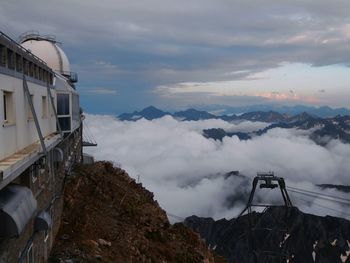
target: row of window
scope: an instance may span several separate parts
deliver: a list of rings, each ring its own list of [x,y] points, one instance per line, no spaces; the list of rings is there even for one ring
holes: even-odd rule
[[[15,113],[14,96],[13,92],[7,91],[3,91],[3,118],[4,124],[14,124],[15,122]],[[41,96],[41,110],[42,116],[40,116],[44,119],[48,118],[49,113],[48,112],[48,103],[47,96]],[[27,116],[28,120],[29,120],[33,119],[33,115],[29,104],[28,102],[26,103],[27,107]],[[34,96],[35,95],[31,95],[31,99],[33,102]]]
[[[70,132],[71,128],[70,103],[69,94],[57,94],[57,111],[58,119],[62,132]],[[13,125],[16,121],[15,116],[15,112],[14,93],[9,91],[3,91],[3,124],[7,126],[8,125]],[[45,119],[49,117],[49,104],[47,96],[41,96],[41,118]],[[33,119],[33,115],[32,111],[28,102],[25,102],[26,107],[27,117],[28,121]],[[31,95],[31,101],[34,102],[34,95]],[[51,112],[51,116],[53,116],[53,112]]]
[[[1,44],[0,45],[0,66],[5,67],[11,70],[14,70],[20,73],[24,73],[25,75],[47,83],[48,81],[52,86],[53,82],[53,73],[48,71],[26,58],[15,52],[9,48]]]

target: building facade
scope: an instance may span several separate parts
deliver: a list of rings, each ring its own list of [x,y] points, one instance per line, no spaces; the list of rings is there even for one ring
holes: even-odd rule
[[[68,59],[54,38],[50,36],[41,36],[34,32],[23,35],[19,44],[0,31],[0,262],[46,262],[55,236],[58,231],[63,204],[63,194],[65,178],[70,174],[74,165],[82,161],[82,117],[79,102],[79,95],[74,86],[77,81],[77,75],[70,72],[70,67]]]

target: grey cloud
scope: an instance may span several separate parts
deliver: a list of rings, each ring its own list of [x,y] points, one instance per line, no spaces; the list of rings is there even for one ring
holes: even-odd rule
[[[107,47],[167,56],[180,56],[182,67],[192,64],[194,68],[187,70],[193,74],[199,72],[199,76],[191,81],[202,80],[209,75],[212,81],[223,79],[228,72],[239,70],[246,65],[246,70],[256,69],[261,70],[278,65],[284,61],[309,63],[318,66],[338,63],[349,64],[350,58],[349,45],[350,33],[348,12],[350,5],[347,1],[335,1],[330,6],[329,1],[288,1],[278,2],[270,0],[263,4],[258,1],[184,1],[155,1],[57,1],[14,1],[3,3],[0,9],[3,29],[14,35],[30,29],[36,29],[42,32],[55,34],[64,42],[70,45]],[[151,68],[150,75],[155,75],[158,70],[165,68],[176,70],[176,65],[168,61],[166,65],[160,64],[152,70],[152,64],[144,65]],[[198,58],[193,58],[193,54],[198,54],[204,59],[202,64]],[[179,72],[180,78],[187,75],[184,70]],[[188,59],[186,64],[181,54]],[[159,81],[166,83],[167,79]],[[140,70],[147,75],[147,71]]]

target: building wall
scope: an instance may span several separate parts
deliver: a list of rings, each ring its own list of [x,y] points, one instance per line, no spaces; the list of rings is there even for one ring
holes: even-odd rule
[[[62,162],[54,162],[54,149],[49,152],[46,160],[48,165],[43,171],[39,171],[35,180],[32,176],[31,166],[13,182],[27,187],[31,189],[38,203],[38,208],[36,213],[26,226],[22,234],[18,238],[4,239],[0,240],[0,262],[30,262],[27,259],[30,246],[33,250],[35,263],[46,262],[48,258],[52,244],[60,226],[61,216],[63,205],[63,193],[65,177],[70,173],[73,165],[82,161],[82,141],[81,136],[82,128],[80,127],[64,139],[56,148],[60,148],[64,153]],[[45,232],[36,232],[34,228],[35,217],[42,211],[46,211],[51,214],[53,223],[52,227],[47,236]]]
[[[39,139],[33,118],[28,118],[31,115],[28,100],[24,93],[23,84],[23,80],[19,78],[15,78],[4,74],[0,74],[0,160],[14,153],[35,142]],[[33,96],[33,102],[41,129],[42,133],[44,137],[55,132],[56,132],[56,121],[50,99],[47,91],[47,87],[28,81],[28,87],[30,92]],[[4,101],[3,96],[4,92],[11,92],[13,105],[12,109],[14,114],[13,120],[9,122],[4,122]],[[46,117],[43,113],[43,97],[46,97],[47,111]],[[56,92],[55,89],[51,89],[52,96],[56,96]]]
[[[11,215],[11,219],[17,218],[21,222],[27,222],[23,230],[17,238],[5,238],[4,236],[13,236],[6,231],[2,232],[3,237],[0,237],[0,263],[5,262],[46,262],[55,236],[59,228],[63,204],[63,193],[65,177],[70,174],[74,165],[82,160],[82,132],[79,103],[79,96],[73,85],[78,80],[65,75],[61,72],[55,72],[41,59],[37,57],[4,34],[0,31],[0,183],[2,198],[8,206],[12,205],[11,201],[16,202],[13,206],[18,208],[7,211],[3,203],[0,204],[2,215]],[[69,118],[71,128],[65,131],[62,138],[59,136],[54,109],[60,108],[56,100],[60,93],[69,94],[69,113],[64,116]],[[49,231],[35,231],[35,220],[42,211],[49,213],[53,223]],[[3,190],[12,190],[8,185],[21,185],[31,190],[33,197],[26,188],[16,187],[27,192],[29,196],[24,197],[24,202],[19,195],[9,201],[6,196],[9,193]],[[47,138],[44,143],[49,152],[43,152],[40,147],[38,131],[33,116],[37,117],[42,135]],[[25,76],[34,107],[35,113],[31,110],[29,102],[23,87],[23,76]],[[48,84],[54,101],[52,106],[47,86]],[[20,210],[21,204],[25,207],[28,211]],[[23,227],[18,224],[17,232]],[[28,221],[29,218],[36,206],[36,210]],[[29,205],[24,205],[26,201],[30,201]],[[33,257],[29,260],[29,255]],[[32,206],[32,210],[28,207]]]

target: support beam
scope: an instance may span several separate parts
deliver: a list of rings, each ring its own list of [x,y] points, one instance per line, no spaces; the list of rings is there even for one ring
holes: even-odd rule
[[[57,112],[55,106],[54,99],[53,99],[49,85],[49,82],[47,82],[47,92],[50,99],[50,102],[55,116],[57,128],[60,135],[63,140],[63,135],[58,118]]]
[[[42,133],[40,127],[39,123],[31,97],[28,87],[25,75],[23,75],[23,85],[24,93],[27,98],[34,120],[36,128],[40,141],[43,153],[47,156],[47,151]]]

